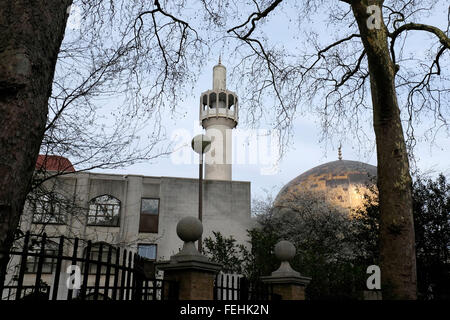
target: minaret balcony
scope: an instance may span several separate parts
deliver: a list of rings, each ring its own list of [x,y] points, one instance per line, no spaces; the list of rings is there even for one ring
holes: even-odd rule
[[[219,90],[209,90],[201,94],[200,101],[200,121],[216,117],[219,118],[227,118],[234,121],[237,125],[238,119],[238,100],[237,96],[234,92],[226,90]]]

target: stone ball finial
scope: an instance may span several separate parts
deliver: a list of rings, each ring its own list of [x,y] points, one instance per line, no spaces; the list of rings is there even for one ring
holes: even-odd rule
[[[187,242],[193,242],[199,240],[203,232],[203,226],[200,220],[196,217],[188,216],[190,217],[185,217],[180,220],[177,225],[176,230],[177,234],[182,241]]]
[[[296,253],[296,249],[294,245],[290,242],[285,240],[282,240],[277,243],[274,248],[274,253],[277,259],[281,261],[291,261],[294,257]]]

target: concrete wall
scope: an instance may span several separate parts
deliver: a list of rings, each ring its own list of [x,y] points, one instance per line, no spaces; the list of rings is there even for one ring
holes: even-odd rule
[[[32,208],[27,206],[21,222],[21,229],[25,231],[39,232],[44,228],[46,233],[51,236],[57,236],[63,234],[67,237],[79,237],[83,239],[95,241],[103,241],[130,249],[135,250],[138,243],[157,244],[157,260],[168,259],[180,250],[182,243],[176,235],[176,225],[183,216],[198,216],[198,179],[193,179],[166,177],[152,177],[133,175],[124,176],[120,175],[89,173],[76,173],[58,177],[48,182],[47,187],[55,190],[74,200],[77,208],[74,212],[68,213],[67,225],[41,225],[31,223]],[[250,218],[250,205],[251,201],[250,182],[206,180],[203,186],[203,213],[204,237],[211,235],[213,231],[219,231],[226,236],[233,236],[240,243],[246,244],[247,238],[246,230],[252,228],[252,222]],[[121,201],[120,218],[120,227],[86,226],[86,216],[89,200],[104,194],[112,195]],[[139,233],[139,225],[141,198],[160,198],[159,225],[158,233]]]
[[[226,236],[232,236],[240,242],[244,244],[247,240],[247,236],[246,229],[251,229],[250,210],[250,183],[246,182],[219,181],[210,180],[204,181],[203,198],[204,196],[203,215],[204,237],[211,236],[213,231],[219,231]],[[184,216],[198,216],[198,180],[192,179],[161,178],[160,190],[160,233],[162,238],[158,242],[158,249],[166,260],[171,255],[177,253],[182,244],[176,235],[176,228],[177,222]]]

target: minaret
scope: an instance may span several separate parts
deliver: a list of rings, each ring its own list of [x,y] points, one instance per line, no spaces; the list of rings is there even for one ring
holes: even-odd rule
[[[210,137],[212,141],[210,150],[206,153],[205,174],[205,179],[214,180],[232,180],[232,137],[231,130],[237,126],[238,120],[238,101],[236,93],[226,90],[226,70],[225,66],[221,64],[221,60],[219,56],[219,63],[213,69],[213,89],[202,93],[200,99],[200,121],[202,126],[206,131],[206,135]]]

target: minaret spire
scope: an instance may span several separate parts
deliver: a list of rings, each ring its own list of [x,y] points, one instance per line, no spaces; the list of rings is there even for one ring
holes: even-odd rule
[[[225,66],[221,63],[221,55],[219,55],[219,60],[218,64],[213,67],[213,90],[226,90],[226,70]]]

